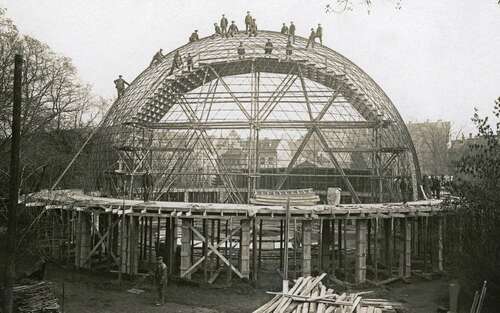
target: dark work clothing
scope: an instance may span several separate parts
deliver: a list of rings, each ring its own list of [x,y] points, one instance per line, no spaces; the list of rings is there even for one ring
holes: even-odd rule
[[[151,60],[150,66],[152,66],[159,63],[163,60],[164,55],[159,51],[153,56],[152,62]]]
[[[233,23],[229,26],[228,35],[232,37],[238,32],[238,28],[236,24]]]
[[[310,44],[313,49],[314,47],[315,42],[316,34],[314,30],[312,30],[307,43],[306,48],[307,49]]]
[[[291,42],[295,44],[295,32],[296,28],[294,24],[291,24],[289,28],[289,39],[291,39]]]
[[[237,52],[240,60],[241,59],[244,57],[245,53],[245,48],[241,46],[239,46],[237,50]]]
[[[289,43],[287,43],[286,50],[286,55],[288,56],[292,55],[293,46]]]
[[[281,34],[287,35],[289,31],[288,27],[285,25],[283,25],[281,29]]]
[[[223,17],[224,18],[221,18],[220,22],[220,26],[223,34],[225,34],[227,31],[228,22],[227,18]]]
[[[177,51],[174,57],[169,75],[172,75],[175,68],[176,69],[180,69],[180,68],[182,64],[182,59],[180,55]]]
[[[222,32],[221,28],[217,25],[216,27],[215,25],[215,34],[223,36],[221,35],[223,35]]]
[[[148,172],[146,172],[143,176],[143,198],[144,202],[148,202],[149,200],[150,195],[153,189],[154,184],[152,175]]]
[[[157,264],[155,270],[154,274],[154,278],[155,284],[157,288],[158,298],[158,303],[163,304],[164,304],[164,296],[165,298],[164,292],[168,282],[167,271],[167,266],[161,260],[161,262]]]
[[[257,25],[253,20],[250,26],[250,30],[249,37],[253,35],[255,38],[257,35]]]
[[[123,94],[125,90],[126,86],[127,86],[130,84],[124,80],[125,79],[119,78],[115,80],[114,81],[115,87],[117,90],[117,94],[119,99]]]
[[[199,40],[199,36],[198,36],[197,32],[193,32],[189,38],[189,42],[194,42]]]
[[[273,49],[273,46],[271,42],[266,42],[265,47],[265,54],[271,54]]]
[[[187,67],[188,71],[191,71],[193,66],[193,60],[192,56],[188,56],[186,60]]]
[[[253,19],[251,15],[249,14],[247,14],[245,18],[246,33],[248,33],[250,31],[250,27],[252,23]]]
[[[322,43],[322,27],[318,26],[316,32],[316,37],[319,38],[320,42],[321,45]]]

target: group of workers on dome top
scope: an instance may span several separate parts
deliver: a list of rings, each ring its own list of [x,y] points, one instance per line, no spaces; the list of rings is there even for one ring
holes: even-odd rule
[[[223,13],[219,24],[214,22],[214,27],[215,33],[210,37],[214,38],[218,36],[225,38],[233,37],[239,30],[234,20],[230,23]],[[287,59],[291,56],[296,39],[296,26],[292,20],[288,26],[283,22],[280,33],[289,37],[286,45],[285,52]],[[252,17],[250,11],[248,11],[244,19],[245,25],[245,34],[248,34],[248,37],[257,36],[257,29],[256,19]],[[321,45],[323,44],[322,40],[323,30],[319,23],[316,29],[312,28],[305,48],[314,48],[316,41],[317,37]],[[181,69],[183,65],[183,61],[178,49],[176,49],[172,62],[169,75],[172,75],[175,69]],[[122,96],[128,83],[120,76],[114,82],[118,94],[118,98]],[[164,60],[165,56],[162,49],[154,54],[149,66],[152,67],[160,63]],[[273,50],[273,43],[268,39],[264,46],[264,55],[271,55]],[[239,59],[244,59],[246,52],[241,40],[236,50]],[[185,61],[188,72],[193,69],[193,56],[188,52]],[[195,42],[200,40],[197,29],[189,37],[189,43]]]

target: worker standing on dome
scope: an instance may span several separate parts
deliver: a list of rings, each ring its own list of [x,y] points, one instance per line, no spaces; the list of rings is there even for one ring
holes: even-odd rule
[[[169,75],[172,75],[175,68],[176,69],[180,69],[180,68],[182,64],[182,59],[180,55],[178,50],[176,50],[176,51],[173,58],[171,69]]]
[[[191,35],[189,38],[189,42],[191,42],[189,43],[197,41],[199,40],[198,31],[199,30],[195,30]]]
[[[214,24],[215,35],[218,35],[223,36],[221,29],[218,25],[219,24],[215,23]]]
[[[245,48],[243,46],[243,42],[240,41],[239,45],[237,49],[238,59],[244,59],[245,52]]]
[[[152,66],[159,63],[163,60],[164,56],[162,52],[162,49],[160,49],[153,57],[153,58],[149,66],[151,67]]]
[[[321,46],[322,44],[323,46],[322,39],[322,29],[321,24],[318,24],[318,26],[316,30],[316,37],[319,38]]]
[[[291,54],[292,56],[293,47],[290,40],[288,40],[286,47],[286,58],[287,60],[290,59]]]
[[[257,32],[258,28],[257,29],[256,19],[252,19],[251,25],[250,26],[250,30],[249,37],[251,37],[253,35],[255,37],[257,36]]]
[[[295,34],[296,28],[293,21],[291,21],[290,24],[288,34],[290,40],[291,38],[292,43],[295,44]]]
[[[289,30],[285,23],[283,23],[282,27],[280,32],[282,33],[280,34],[288,35]]]
[[[118,79],[114,80],[115,87],[117,90],[117,97],[120,98],[123,94],[127,85],[128,87],[130,84],[123,79],[122,76],[123,75],[119,75]]]
[[[224,14],[222,14],[222,17],[220,21],[220,25],[222,33],[222,34],[227,36],[227,33],[228,21]]]
[[[308,40],[306,47],[307,50],[310,44],[313,49],[314,47],[316,35],[316,33],[314,29],[315,28],[311,28],[311,32],[309,37]]]
[[[245,23],[246,29],[245,33],[248,34],[250,30],[250,27],[252,24],[253,19],[250,13],[250,11],[247,11],[247,15],[245,17]]]
[[[238,31],[238,28],[236,24],[235,25],[235,21],[232,21],[230,27],[229,25],[228,34],[229,36],[234,37],[234,33],[235,35]]]
[[[193,59],[190,53],[188,53],[186,59],[187,68],[188,72],[192,72],[191,71],[193,67]]]
[[[267,41],[265,45],[264,52],[266,54],[271,54],[273,49],[273,45],[270,39],[267,39]]]

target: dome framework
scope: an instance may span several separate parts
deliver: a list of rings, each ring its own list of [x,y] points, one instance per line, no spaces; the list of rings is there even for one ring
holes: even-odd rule
[[[420,175],[415,149],[405,125],[395,106],[379,86],[357,66],[337,52],[318,44],[312,49],[306,49],[307,40],[297,36],[292,55],[287,57],[285,50],[288,37],[276,32],[260,31],[257,37],[249,37],[241,31],[231,38],[207,37],[176,49],[185,60],[188,53],[194,58],[194,68],[189,72],[185,66],[171,72],[174,50],[161,63],[149,67],[138,76],[109,110],[98,133],[90,189],[99,189],[103,194],[139,198],[145,187],[145,173],[151,176],[152,199],[192,201],[246,203],[257,189],[283,189],[312,188],[323,196],[329,187],[341,187],[346,202],[378,202],[399,200],[397,177],[410,177],[416,199],[417,180]],[[264,53],[264,45],[269,38],[275,47],[270,55]],[[237,48],[241,41],[246,51],[244,58],[237,54]]]

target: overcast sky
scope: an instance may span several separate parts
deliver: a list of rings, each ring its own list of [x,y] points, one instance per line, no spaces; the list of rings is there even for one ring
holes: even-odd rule
[[[374,0],[377,4],[368,16],[366,9],[359,7],[355,11],[342,14],[326,14],[323,7],[330,1],[316,0],[258,0],[248,1],[208,0],[204,1],[186,0],[0,0],[0,5],[7,8],[8,17],[12,17],[22,33],[28,34],[48,44],[57,52],[72,58],[83,80],[93,86],[96,94],[106,97],[115,97],[113,80],[121,73],[130,82],[149,64],[153,54],[160,48],[169,51],[185,43],[192,30],[198,29],[202,37],[212,32],[214,22],[219,20],[222,12],[242,26],[245,12],[249,9],[256,19],[260,29],[279,30],[282,22],[295,21],[298,34],[306,36],[309,28],[320,22],[324,28],[324,43],[350,59],[368,73],[385,91],[393,101],[406,121],[419,121],[443,119],[452,121],[455,130],[464,128],[467,133],[471,128],[470,118],[475,106],[485,113],[490,113],[494,101],[500,94],[500,7],[495,0],[403,0],[403,8],[398,11],[390,0]]]

